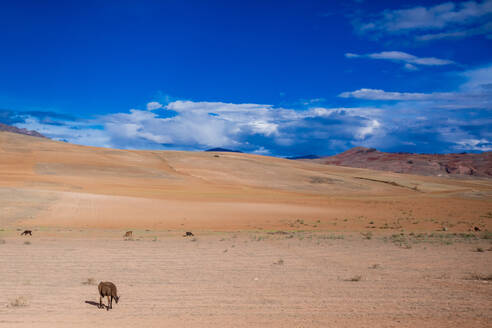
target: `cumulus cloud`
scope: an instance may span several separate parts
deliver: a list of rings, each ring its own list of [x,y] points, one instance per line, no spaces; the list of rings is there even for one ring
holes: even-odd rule
[[[385,51],[380,53],[365,54],[361,55],[352,53],[346,53],[344,57],[351,58],[365,58],[383,60],[387,60],[397,62],[401,62],[406,63],[405,67],[408,69],[413,69],[417,68],[413,65],[432,66],[440,66],[454,64],[454,62],[450,60],[445,59],[441,59],[433,57],[418,57],[404,52],[398,51]]]
[[[474,35],[490,35],[492,28],[490,22],[490,18],[492,14],[492,0],[482,0],[484,1],[448,2],[443,3],[430,7],[418,6],[410,8],[393,10],[385,10],[377,16],[374,20],[367,22],[359,20],[354,21],[355,29],[361,33],[370,33],[374,35],[412,33],[417,33],[416,38],[423,41],[426,41],[443,38],[462,38]]]
[[[350,98],[362,104],[351,107],[324,107],[314,101],[312,107],[290,108],[277,107],[267,104],[242,104],[219,102],[176,100],[153,110],[137,109],[90,118],[75,118],[48,112],[44,113],[0,111],[0,119],[14,122],[16,126],[38,131],[49,137],[78,144],[129,149],[159,149],[200,150],[215,147],[233,148],[252,153],[286,156],[293,156],[314,153],[323,155],[337,153],[354,146],[373,147],[388,151],[439,152],[462,151],[486,151],[492,148],[492,91],[492,65],[455,74],[465,82],[454,91],[433,93],[389,91],[367,88],[341,93],[340,97]]]
[[[152,101],[154,102],[151,102],[147,103],[147,110],[152,111],[150,110],[155,110],[163,107],[163,105],[158,102]]]

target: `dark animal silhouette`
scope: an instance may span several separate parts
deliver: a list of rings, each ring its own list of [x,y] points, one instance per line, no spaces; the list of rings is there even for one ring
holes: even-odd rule
[[[478,227],[476,226],[475,226],[474,228],[475,229],[473,230],[478,232],[482,230]]]
[[[22,235],[20,236],[25,235],[27,236],[28,235],[32,236],[32,231],[30,230],[26,230],[20,234]]]
[[[100,295],[100,299],[99,308],[104,308],[103,302],[102,301],[103,297],[107,297],[108,301],[107,310],[112,309],[112,303],[113,297],[118,304],[119,298],[117,295],[117,289],[115,285],[111,282],[101,282],[98,286],[99,293]]]
[[[126,238],[132,238],[132,231],[127,231],[123,237]]]
[[[195,235],[191,232],[186,232],[183,236],[184,237],[193,236]]]

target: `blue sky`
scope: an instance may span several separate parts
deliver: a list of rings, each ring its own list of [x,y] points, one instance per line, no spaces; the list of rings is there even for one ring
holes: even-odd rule
[[[131,149],[167,149],[200,150],[215,147],[231,148],[253,153],[278,156],[292,156],[310,154],[331,155],[359,145],[387,151],[433,152],[492,151],[492,0],[481,0],[460,2],[428,1],[120,1],[30,1],[0,2],[0,122],[36,130],[52,138],[85,145]]]

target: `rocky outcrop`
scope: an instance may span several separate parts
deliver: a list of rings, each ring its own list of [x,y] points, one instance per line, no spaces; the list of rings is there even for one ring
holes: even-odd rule
[[[356,147],[334,156],[323,157],[318,159],[303,159],[303,160],[332,165],[336,165],[371,169],[394,172],[433,176],[463,176],[492,177],[492,152],[476,153],[444,154],[429,154],[397,153],[391,153],[381,152],[373,148]]]
[[[44,138],[48,138],[38,132],[33,130],[29,130],[22,128],[18,128],[14,126],[7,125],[2,123],[0,123],[0,131],[5,131],[13,133],[28,135],[30,136]]]

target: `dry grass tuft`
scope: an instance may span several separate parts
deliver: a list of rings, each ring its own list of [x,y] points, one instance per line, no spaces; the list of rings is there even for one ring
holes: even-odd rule
[[[96,285],[96,280],[93,278],[88,278],[87,280],[82,282],[83,285]]]
[[[488,281],[492,281],[492,274],[485,275],[485,274],[476,273],[472,273],[468,278],[468,280]]]
[[[20,296],[15,299],[11,300],[9,304],[10,307],[24,307],[28,306],[28,302],[26,298],[22,296]]]
[[[355,276],[354,276],[348,279],[345,279],[345,281],[356,282],[358,282],[362,280],[362,275],[357,275]]]

